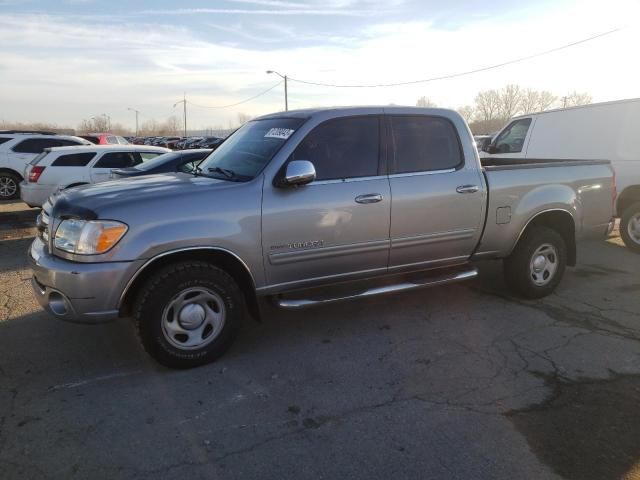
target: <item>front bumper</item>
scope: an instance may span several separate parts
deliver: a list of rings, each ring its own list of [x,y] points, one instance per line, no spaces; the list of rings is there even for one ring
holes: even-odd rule
[[[36,183],[29,183],[24,181],[20,183],[20,197],[25,203],[31,207],[40,207],[48,200],[49,196],[55,192],[56,187],[45,185],[40,185]]]
[[[79,263],[68,261],[49,254],[41,238],[36,238],[30,248],[28,256],[33,271],[32,284],[37,300],[44,309],[57,318],[68,321],[80,323],[100,323],[118,318],[120,296],[132,271],[138,262]]]

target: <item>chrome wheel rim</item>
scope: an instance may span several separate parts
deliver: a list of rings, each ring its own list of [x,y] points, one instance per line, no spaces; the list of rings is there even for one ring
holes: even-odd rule
[[[202,287],[193,287],[182,291],[172,298],[163,311],[162,320],[162,329],[165,339],[173,346],[182,350],[193,350],[206,346],[217,338],[224,327],[226,316],[226,310],[223,300],[217,293]]]
[[[627,227],[627,232],[629,236],[635,243],[640,244],[640,211],[630,218]]]
[[[545,286],[553,279],[558,268],[558,256],[556,248],[550,244],[543,244],[535,250],[530,261],[530,276],[534,284],[538,286]]]
[[[0,177],[0,198],[8,198],[13,196],[17,191],[17,184],[13,178],[9,177]]]

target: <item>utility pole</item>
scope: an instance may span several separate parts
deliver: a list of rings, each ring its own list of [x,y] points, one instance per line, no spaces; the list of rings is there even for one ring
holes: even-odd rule
[[[186,92],[184,92],[183,99],[183,100],[177,102],[173,105],[174,109],[178,104],[182,103],[183,105],[184,125],[184,136],[187,137],[187,109],[186,104],[187,106],[186,96]]]
[[[135,135],[137,138],[139,130],[138,125],[138,117],[140,112],[136,109],[129,107],[128,106],[128,110],[135,112]]]
[[[267,70],[266,73],[269,74],[275,74],[281,77],[284,81],[285,104],[285,111],[288,111],[288,80],[287,75],[283,75],[279,73],[276,71],[271,70]]]

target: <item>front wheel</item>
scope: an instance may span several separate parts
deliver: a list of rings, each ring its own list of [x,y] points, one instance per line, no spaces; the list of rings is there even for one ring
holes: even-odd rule
[[[20,180],[18,176],[12,173],[4,172],[0,172],[0,200],[9,200],[17,198],[19,195],[19,186]]]
[[[552,229],[540,226],[541,227],[533,227],[526,231],[509,257],[505,258],[504,265],[505,278],[509,287],[521,296],[531,299],[541,298],[550,294],[554,291],[563,276],[566,265],[566,244],[562,236]]]
[[[244,312],[241,292],[233,278],[223,270],[205,262],[194,261],[174,264],[164,268],[148,279],[138,295],[134,310],[134,316],[141,341],[145,349],[156,361],[170,368],[190,368],[214,361],[224,353],[234,340]]]
[[[629,248],[637,252],[640,252],[640,202],[638,202],[633,204],[624,211],[621,218],[619,230],[624,243]]]

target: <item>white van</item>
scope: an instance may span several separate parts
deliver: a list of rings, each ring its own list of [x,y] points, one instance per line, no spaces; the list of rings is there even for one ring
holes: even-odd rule
[[[480,154],[483,164],[500,163],[500,159],[555,160],[611,160],[616,175],[617,195],[615,201],[616,215],[621,218],[620,227],[621,237],[628,247],[640,252],[640,99],[630,99],[548,111],[516,117],[501,130],[492,142]]]

